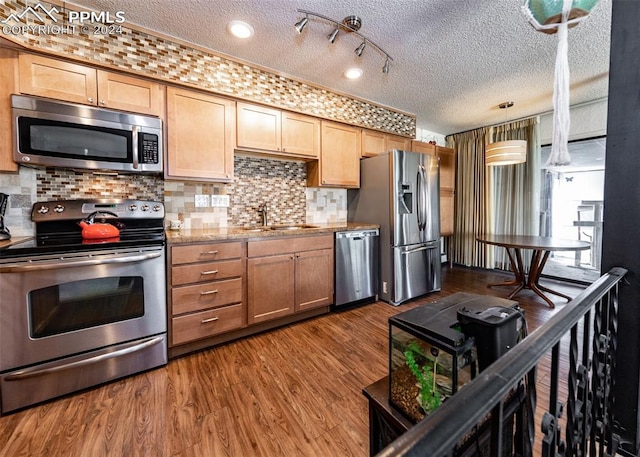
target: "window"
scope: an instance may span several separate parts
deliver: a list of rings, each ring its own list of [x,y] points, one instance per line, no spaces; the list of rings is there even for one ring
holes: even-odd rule
[[[606,137],[572,141],[568,145],[572,163],[566,166],[550,167],[545,166],[551,150],[550,144],[541,147],[541,174],[540,235],[587,241],[591,249],[582,251],[557,251],[552,253],[543,271],[544,275],[587,283],[591,283],[600,276],[600,267],[602,231]]]

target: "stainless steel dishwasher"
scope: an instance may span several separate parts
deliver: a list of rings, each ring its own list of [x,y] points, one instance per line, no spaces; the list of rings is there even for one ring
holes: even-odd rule
[[[337,307],[377,296],[378,290],[378,273],[379,229],[372,230],[360,230],[336,232],[335,247],[335,306]]]

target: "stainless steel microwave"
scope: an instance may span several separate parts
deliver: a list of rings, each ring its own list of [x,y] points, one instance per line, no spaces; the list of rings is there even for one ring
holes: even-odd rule
[[[162,121],[155,117],[68,103],[22,95],[11,95],[14,139],[14,161],[20,164],[110,171],[133,173],[159,173],[163,172],[162,135]]]

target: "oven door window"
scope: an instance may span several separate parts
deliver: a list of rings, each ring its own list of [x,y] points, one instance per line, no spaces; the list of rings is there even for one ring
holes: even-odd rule
[[[29,293],[30,333],[32,338],[40,338],[141,317],[144,315],[144,300],[143,277],[110,277],[71,282],[34,290]]]
[[[64,158],[116,162],[132,162],[132,140],[133,136],[131,131],[90,125],[79,124],[43,119],[24,117],[18,117],[20,153]]]

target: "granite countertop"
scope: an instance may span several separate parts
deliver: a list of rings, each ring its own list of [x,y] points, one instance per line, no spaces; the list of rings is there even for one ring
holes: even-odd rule
[[[168,244],[173,244],[208,241],[217,241],[247,239],[266,239],[270,238],[327,234],[348,230],[360,230],[377,229],[380,225],[365,223],[349,222],[347,223],[323,224],[294,224],[302,227],[293,230],[281,228],[284,226],[275,225],[276,229],[264,228],[259,226],[251,227],[231,227],[221,228],[166,230]]]

